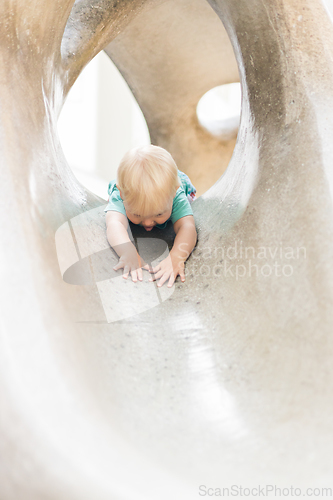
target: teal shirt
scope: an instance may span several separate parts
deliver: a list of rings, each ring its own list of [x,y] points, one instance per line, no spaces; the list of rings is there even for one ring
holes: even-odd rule
[[[178,170],[178,175],[181,182],[181,186],[177,190],[176,194],[173,201],[172,212],[170,217],[164,224],[156,224],[156,227],[161,229],[165,228],[170,219],[173,224],[182,217],[189,215],[194,215],[187,195],[195,194],[196,190],[192,184],[188,176],[182,172]],[[109,184],[108,188],[109,200],[104,212],[111,211],[116,211],[126,215],[125,208],[118,189],[116,185],[116,180],[112,180]]]

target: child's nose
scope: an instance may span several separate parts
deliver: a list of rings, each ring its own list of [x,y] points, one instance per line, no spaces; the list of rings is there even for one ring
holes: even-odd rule
[[[143,223],[145,226],[150,226],[154,224],[154,220],[152,219],[145,219]]]

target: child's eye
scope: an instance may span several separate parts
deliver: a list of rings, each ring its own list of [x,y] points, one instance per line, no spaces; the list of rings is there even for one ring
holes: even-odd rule
[[[158,213],[156,217],[159,217],[163,215],[163,213],[160,213],[159,215]]]

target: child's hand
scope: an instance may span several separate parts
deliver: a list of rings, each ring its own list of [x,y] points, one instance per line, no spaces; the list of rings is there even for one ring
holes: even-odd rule
[[[119,261],[117,265],[112,268],[115,270],[124,269],[123,276],[124,280],[128,278],[129,273],[131,273],[132,281],[137,283],[137,280],[142,281],[143,278],[142,273],[142,269],[149,271],[151,270],[148,264],[146,264],[136,251],[134,246],[132,250],[131,248],[121,255]]]
[[[182,283],[185,281],[185,272],[184,270],[185,264],[183,259],[179,257],[174,256],[170,253],[168,257],[162,261],[149,272],[154,273],[155,276],[150,278],[150,281],[153,281],[159,278],[159,282],[157,284],[158,287],[162,286],[168,279],[169,281],[167,286],[170,287],[172,286],[177,276],[180,275]]]

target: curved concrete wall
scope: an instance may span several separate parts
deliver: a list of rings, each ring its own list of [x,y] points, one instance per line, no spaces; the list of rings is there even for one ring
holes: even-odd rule
[[[143,499],[198,498],[199,486],[213,487],[273,485],[305,488],[330,486],[332,445],[332,204],[332,22],[320,0],[277,0],[269,1],[223,0],[181,3],[156,1],[86,2],[60,1],[6,0],[1,3],[0,95],[1,209],[0,214],[1,242],[0,431],[0,485],[2,499]],[[115,258],[105,237],[104,201],[92,194],[77,182],[66,163],[56,133],[56,120],[64,97],[82,68],[104,46],[125,75],[146,116],[152,136],[191,169],[191,152],[197,152],[205,173],[205,141],[193,119],[196,99],[211,85],[235,80],[237,75],[218,17],[223,21],[236,54],[243,92],[242,120],[237,145],[226,174],[193,205],[199,233],[199,243],[188,263],[186,284],[176,284],[167,297],[144,285],[148,299],[142,301],[142,293],[110,271]],[[166,250],[156,232],[146,241],[140,232],[133,236],[153,260]],[[227,65],[216,74],[211,68],[218,63],[213,46],[224,39]],[[172,20],[171,11],[178,13],[172,24],[179,52],[154,13]],[[153,50],[159,32],[163,49],[170,55],[170,71],[159,58],[162,48]],[[130,298],[133,315],[126,304],[123,314],[117,301],[122,294]],[[214,151],[206,157],[210,170],[214,170],[218,156]],[[179,31],[199,35],[187,46]],[[156,108],[165,92],[170,106]],[[197,175],[200,165],[194,161],[193,175]],[[204,48],[207,30],[211,37]],[[143,62],[136,64],[140,52]],[[182,104],[185,115],[177,111]]]
[[[169,1],[153,5],[147,4],[135,18],[105,49],[110,58],[116,63],[132,90],[146,118],[152,143],[164,147],[172,153],[180,169],[184,171],[190,176],[200,195],[219,179],[226,168],[231,157],[235,144],[235,140],[224,141],[218,140],[200,126],[196,113],[196,107],[201,97],[209,90],[217,86],[240,81],[236,62],[228,36],[219,19],[206,1],[199,0]],[[143,31],[142,26],[150,26]]]

